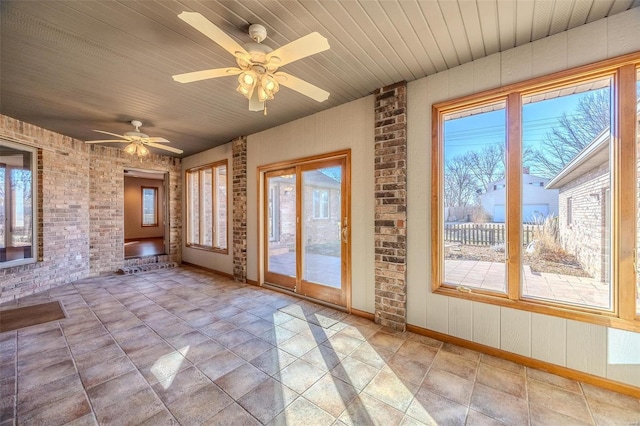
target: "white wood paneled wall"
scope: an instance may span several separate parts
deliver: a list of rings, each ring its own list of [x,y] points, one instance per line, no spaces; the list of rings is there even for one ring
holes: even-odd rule
[[[408,260],[408,323],[507,351],[640,387],[640,334],[539,314],[438,295],[431,293],[430,273],[431,243],[430,224],[431,106],[435,103],[516,82],[640,50],[640,38],[637,31],[640,23],[640,8],[632,10],[500,53],[409,83],[408,88]]]
[[[352,252],[352,308],[368,312],[374,311],[374,134],[374,97],[371,95],[343,105],[255,134],[249,136],[247,140],[247,179],[248,185],[247,240],[248,279],[257,280],[258,244],[257,168],[260,166],[347,149],[351,149],[351,184],[352,188],[351,201],[352,217],[351,230]]]

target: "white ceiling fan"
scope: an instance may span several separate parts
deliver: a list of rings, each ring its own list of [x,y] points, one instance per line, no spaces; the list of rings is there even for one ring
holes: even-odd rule
[[[140,127],[142,126],[142,122],[138,120],[132,120],[131,124],[135,127],[135,131],[126,132],[122,135],[100,130],[95,130],[93,131],[117,137],[121,139],[115,139],[95,140],[85,141],[85,143],[100,143],[115,142],[128,143],[127,147],[124,148],[124,151],[131,155],[136,154],[140,157],[148,155],[150,152],[147,147],[157,148],[178,154],[183,154],[182,150],[161,144],[171,143],[168,140],[161,137],[151,137],[144,133],[140,132]]]
[[[181,74],[172,76],[174,80],[182,83],[186,83],[227,76],[238,75],[238,85],[237,90],[249,100],[249,111],[266,111],[265,104],[267,100],[272,100],[280,85],[290,88],[319,102],[325,101],[331,95],[327,91],[282,71],[278,71],[279,67],[326,50],[330,47],[326,38],[316,32],[311,33],[275,50],[261,43],[266,37],[267,33],[265,27],[256,23],[249,27],[249,34],[253,41],[246,43],[242,46],[219,28],[199,13],[184,11],[178,17],[205,35],[233,55],[236,59],[237,67],[212,69]]]

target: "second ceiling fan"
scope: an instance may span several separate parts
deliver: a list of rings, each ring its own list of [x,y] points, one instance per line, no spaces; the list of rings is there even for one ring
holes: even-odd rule
[[[174,80],[183,83],[188,83],[213,78],[238,75],[238,84],[237,91],[246,97],[249,101],[249,111],[266,111],[265,104],[267,100],[272,100],[279,89],[280,85],[287,87],[313,99],[319,102],[325,101],[330,96],[328,92],[316,86],[282,71],[278,71],[279,67],[326,50],[330,47],[326,38],[316,32],[311,33],[275,50],[261,43],[266,37],[266,30],[262,25],[254,24],[249,27],[249,34],[253,42],[246,43],[242,46],[201,14],[196,12],[182,12],[178,17],[208,37],[230,53],[236,58],[237,67],[211,69],[186,73],[172,76]]]

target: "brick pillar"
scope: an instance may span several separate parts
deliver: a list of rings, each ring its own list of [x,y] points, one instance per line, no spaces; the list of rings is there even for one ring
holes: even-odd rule
[[[407,151],[406,132],[406,82],[403,81],[375,91],[375,229],[374,233],[375,243],[375,322],[403,332],[406,328],[406,208],[407,204],[406,187],[407,174],[406,155]]]
[[[246,282],[247,272],[247,142],[246,137],[241,137],[232,141],[233,168],[232,172],[233,182],[233,265],[233,273],[235,281]]]

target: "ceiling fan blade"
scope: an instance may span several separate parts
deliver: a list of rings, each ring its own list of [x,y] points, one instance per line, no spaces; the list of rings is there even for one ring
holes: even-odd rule
[[[208,37],[223,48],[236,57],[240,55],[241,56],[248,57],[249,55],[244,48],[227,34],[198,12],[190,12],[184,11],[178,15],[178,17]]]
[[[212,69],[200,71],[191,72],[172,76],[173,79],[181,83],[187,83],[209,79],[240,74],[243,71],[239,68],[220,68],[216,69]]]
[[[118,140],[95,140],[85,141],[85,143],[98,143],[115,142],[123,143],[127,143],[130,141],[120,139]]]
[[[178,154],[182,154],[183,152],[182,150],[164,145],[157,144],[152,142],[147,142],[149,143],[145,143],[145,145],[156,148],[161,149],[172,152]]]
[[[267,62],[273,61],[275,65],[279,67],[298,60],[326,50],[330,48],[328,40],[317,32],[313,32],[281,47],[273,51],[266,55]]]
[[[109,132],[100,130],[93,130],[93,131],[109,135],[117,137],[123,139],[127,139],[125,136]]]
[[[284,72],[276,72],[274,75],[280,85],[285,86],[317,101],[322,102],[328,99],[330,93],[312,84]]]
[[[170,141],[164,138],[160,137],[150,137],[145,139],[146,142],[157,143],[170,143]]]

